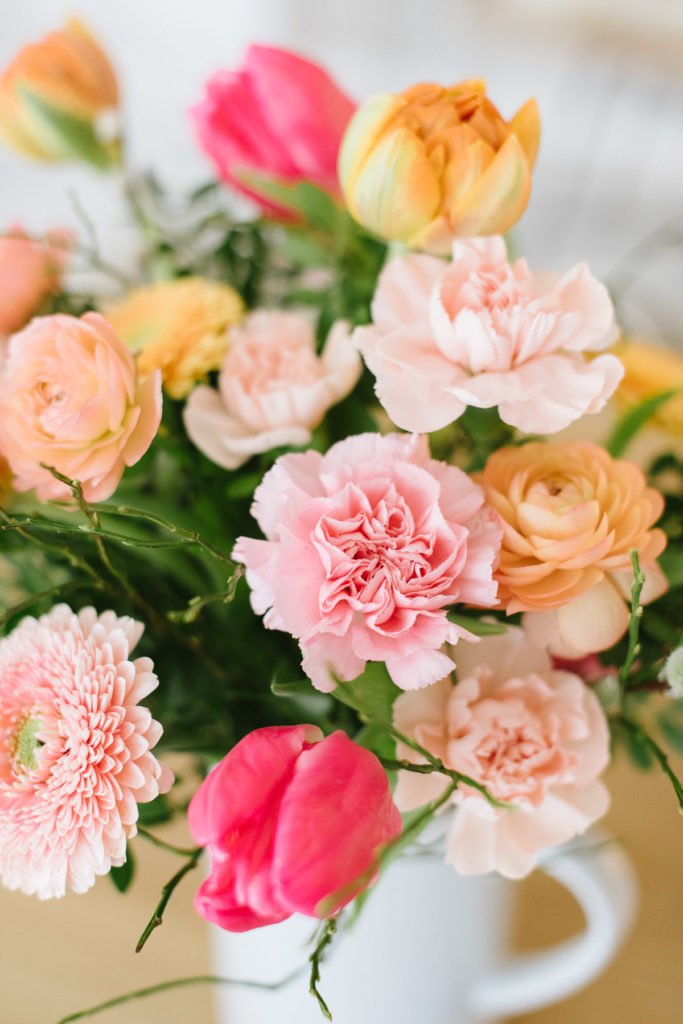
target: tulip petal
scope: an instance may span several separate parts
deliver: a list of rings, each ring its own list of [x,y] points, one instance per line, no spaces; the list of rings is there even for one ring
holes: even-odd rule
[[[526,207],[530,193],[531,183],[529,164],[521,144],[512,134],[506,141],[482,176],[473,186],[460,203],[450,211],[454,234],[458,236],[468,236],[504,233],[518,220]]]
[[[525,103],[517,112],[509,123],[509,132],[516,136],[526,156],[529,166],[533,168],[536,158],[540,141],[540,117],[536,101],[532,98]]]
[[[406,105],[406,100],[401,97],[388,94],[379,94],[369,100],[359,108],[349,123],[341,145],[338,166],[339,179],[350,210],[354,212],[354,200],[355,180],[366,159],[378,140],[382,132],[391,121]]]

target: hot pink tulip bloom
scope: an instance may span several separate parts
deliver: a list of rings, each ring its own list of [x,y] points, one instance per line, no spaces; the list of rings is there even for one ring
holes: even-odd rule
[[[256,200],[264,209],[278,213],[283,212],[243,182],[241,174],[250,172],[289,183],[305,180],[333,193],[338,193],[337,160],[342,136],[356,105],[342,92],[323,68],[286,50],[265,46],[250,46],[243,65],[238,71],[217,71],[207,82],[205,99],[190,110],[190,116],[201,147],[212,160],[221,179]]]
[[[401,816],[392,799],[387,777],[374,754],[352,742],[341,730],[325,738],[316,726],[299,725],[261,728],[245,736],[206,778],[190,803],[188,819],[195,842],[209,848],[212,860],[211,874],[199,889],[194,905],[202,917],[228,930],[239,932],[282,921],[296,913],[322,918],[335,913],[367,887],[377,872],[379,850],[402,831]]]

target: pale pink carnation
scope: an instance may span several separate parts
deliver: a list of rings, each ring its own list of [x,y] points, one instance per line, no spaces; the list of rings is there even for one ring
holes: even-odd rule
[[[80,481],[87,501],[103,501],[113,493],[126,467],[135,464],[149,448],[158,428],[161,416],[161,377],[158,371],[140,380],[133,357],[100,314],[89,313],[80,318],[60,314],[35,319],[24,330],[12,336],[0,376],[0,448],[15,475],[13,486],[16,491],[35,490],[40,500],[69,498],[69,488],[54,478],[44,464]]]
[[[163,730],[139,702],[159,685],[150,658],[129,659],[144,628],[140,623],[109,611],[100,615],[91,607],[75,613],[64,603],[38,619],[26,618],[0,643],[0,876],[5,886],[44,898],[63,896],[67,888],[80,893],[90,889],[96,878],[126,860],[126,841],[137,833],[138,803],[149,801],[171,785],[172,777],[151,752]]]
[[[606,289],[581,263],[564,275],[531,272],[523,259],[508,264],[504,239],[495,237],[457,241],[451,263],[426,255],[409,255],[392,260],[382,272],[372,305],[373,325],[356,329],[355,340],[376,380],[376,393],[393,422],[409,431],[432,432],[456,420],[468,406],[497,409],[503,421],[527,433],[555,433],[585,414],[598,412],[615,390],[624,373],[620,361],[610,353],[588,360],[584,354],[607,348],[616,338],[613,307]]]
[[[231,346],[221,368],[218,391],[205,385],[193,389],[184,410],[184,421],[189,437],[207,457],[225,469],[236,469],[254,455],[277,447],[306,445],[328,409],[351,391],[361,374],[362,365],[356,349],[351,343],[347,325],[340,321],[334,325],[320,356],[316,355],[315,333],[310,319],[294,312],[257,311],[249,316],[244,324],[231,332]]]
[[[550,657],[531,644],[523,631],[512,627],[503,635],[483,639],[475,648],[465,644],[458,658],[457,683],[448,678],[422,692],[402,694],[394,705],[395,728],[443,760],[445,765],[484,785],[493,797],[512,806],[495,808],[476,789],[461,784],[452,797],[456,808],[450,830],[446,859],[463,875],[496,871],[513,879],[526,875],[536,866],[542,849],[564,842],[584,831],[608,810],[609,794],[599,778],[609,761],[609,731],[604,713],[592,690],[575,674],[553,669]],[[395,800],[402,811],[412,810],[439,795],[448,781],[435,774],[429,776],[400,771]],[[406,744],[397,744],[397,756],[419,763],[420,757]]]
[[[233,556],[246,565],[253,609],[264,616],[265,626],[289,632],[300,641],[304,668],[318,690],[332,690],[336,681],[356,679],[368,661],[384,661],[392,678],[402,689],[424,687],[444,677],[454,667],[451,657],[440,650],[444,643],[473,635],[449,622],[446,609],[455,604],[493,605],[497,595],[492,573],[502,534],[496,517],[484,504],[481,490],[460,469],[431,459],[426,438],[417,436],[362,434],[337,443],[324,456],[314,451],[282,456],[264,478],[255,495],[252,511],[267,540],[239,538]]]

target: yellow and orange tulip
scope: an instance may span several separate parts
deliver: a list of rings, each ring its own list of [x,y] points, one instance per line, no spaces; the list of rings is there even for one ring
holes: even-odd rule
[[[419,84],[398,95],[380,94],[360,107],[347,129],[340,152],[339,176],[349,211],[357,221],[382,238],[438,253],[448,253],[453,238],[503,233],[517,221],[527,206],[531,185],[531,173],[539,144],[540,122],[534,99],[524,104],[508,123],[487,97],[484,81],[468,80],[448,88],[433,84]]]
[[[64,28],[50,33],[41,40],[22,48],[0,77],[0,137],[12,148],[26,157],[48,161],[82,159],[104,169],[119,160],[119,140],[104,138],[100,130],[103,115],[118,108],[119,98],[117,78],[108,57],[93,37],[77,19],[70,19]]]

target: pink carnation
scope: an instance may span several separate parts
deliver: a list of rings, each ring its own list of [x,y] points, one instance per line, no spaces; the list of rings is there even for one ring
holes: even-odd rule
[[[503,635],[484,639],[477,647],[466,646],[458,659],[457,684],[447,679],[422,692],[401,694],[394,706],[395,728],[443,760],[444,764],[484,785],[493,797],[511,805],[508,809],[494,807],[475,789],[462,784],[452,798],[457,807],[450,830],[447,859],[462,874],[477,874],[493,871],[515,878],[528,874],[536,865],[541,849],[561,843],[584,831],[606,812],[609,802],[608,792],[599,778],[609,760],[609,733],[606,718],[594,694],[577,675],[553,669],[549,656],[531,644],[522,630],[512,627]],[[395,798],[402,812],[412,809],[438,796],[445,784],[443,778],[400,772]],[[397,755],[415,762],[421,760],[407,744],[398,744]]]
[[[590,360],[583,354],[606,349],[616,338],[613,306],[605,288],[582,263],[563,275],[532,273],[524,260],[507,263],[504,239],[495,237],[455,242],[452,263],[427,255],[410,255],[391,261],[382,273],[373,302],[373,325],[356,329],[356,342],[376,379],[377,396],[394,422],[407,430],[426,432],[440,429],[458,418],[467,407],[497,408],[502,420],[525,432],[546,434],[558,431],[585,414],[598,412],[615,390],[624,373],[620,361],[610,353]]]
[[[149,448],[158,428],[161,416],[161,376],[158,370],[141,380],[132,356],[103,317],[93,312],[80,318],[59,314],[34,319],[24,330],[12,336],[0,376],[0,448],[15,475],[14,489],[21,492],[35,489],[40,500],[69,498],[69,488],[54,478],[45,465],[81,482],[87,501],[103,501],[113,493],[126,467],[135,464]]]
[[[63,603],[39,619],[25,618],[0,644],[0,876],[7,887],[45,898],[63,896],[67,887],[79,893],[91,888],[97,876],[126,861],[126,841],[137,833],[138,803],[153,800],[173,780],[151,752],[161,735],[161,727],[139,703],[159,684],[150,658],[129,659],[144,627],[139,623],[110,611],[99,614],[91,607],[75,613]]]
[[[471,634],[449,622],[446,609],[461,602],[490,607],[497,598],[492,573],[502,533],[494,514],[484,504],[481,490],[458,468],[430,459],[426,437],[364,434],[337,443],[324,456],[314,451],[282,456],[266,475],[256,493],[252,511],[267,540],[239,538],[233,557],[246,564],[254,611],[265,616],[265,626],[289,632],[300,642],[304,669],[318,689],[330,691],[338,680],[350,680],[361,674],[367,661],[383,661],[396,684],[409,690],[441,680],[453,667],[453,660],[439,648]]]

